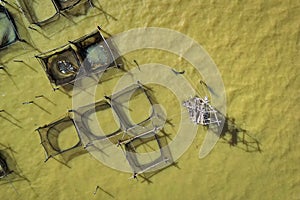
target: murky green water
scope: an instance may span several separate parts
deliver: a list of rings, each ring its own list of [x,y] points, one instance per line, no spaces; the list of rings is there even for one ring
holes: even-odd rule
[[[298,1],[208,1],[158,0],[128,1],[101,1],[100,11],[95,8],[88,11],[87,16],[79,16],[69,20],[61,16],[55,28],[41,33],[27,29],[32,41],[39,50],[43,52],[62,45],[96,29],[96,25],[101,25],[103,29],[111,34],[116,34],[133,28],[144,27],[161,27],[173,29],[191,37],[204,47],[215,62],[222,76],[226,91],[228,117],[234,118],[236,126],[247,131],[245,139],[251,152],[246,151],[246,143],[238,142],[237,146],[230,146],[224,139],[220,139],[212,152],[206,158],[199,160],[198,153],[206,132],[203,128],[199,128],[197,137],[185,154],[178,160],[176,166],[172,166],[151,177],[149,183],[141,178],[137,181],[129,179],[130,174],[119,172],[105,166],[88,154],[80,155],[64,165],[52,159],[44,163],[44,154],[36,128],[53,121],[64,115],[68,109],[72,109],[72,99],[61,91],[54,92],[41,66],[34,57],[38,52],[28,45],[19,43],[0,52],[0,60],[7,68],[7,72],[0,70],[0,108],[7,112],[0,112],[1,144],[12,148],[4,150],[12,155],[17,163],[17,172],[27,178],[15,177],[21,180],[13,182],[13,187],[1,180],[0,191],[1,199],[221,199],[300,199],[299,152],[299,102],[299,38],[300,5]],[[153,50],[147,50],[126,55],[133,68],[135,58],[140,64],[156,62],[172,66],[179,70],[186,69],[185,77],[196,85],[200,77],[194,74],[188,63],[164,52],[158,53]],[[178,103],[172,94],[158,97],[170,112]],[[97,95],[109,94],[117,80],[113,79],[102,84],[97,91]],[[29,24],[27,20],[11,6],[7,5],[8,10],[23,19],[26,28]],[[33,104],[23,105],[22,103],[33,99],[39,106]],[[15,62],[7,59],[15,57],[25,62]],[[103,189],[93,195],[97,184]],[[260,142],[261,153],[257,146],[253,137]],[[38,95],[43,95],[48,98],[34,99]],[[175,132],[170,126],[168,130],[171,134]],[[242,138],[242,134],[237,135]]]

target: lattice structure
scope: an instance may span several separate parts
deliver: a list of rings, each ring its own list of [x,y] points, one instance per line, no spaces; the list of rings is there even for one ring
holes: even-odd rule
[[[190,116],[191,121],[196,124],[207,125],[212,124],[216,124],[219,126],[221,122],[218,118],[217,111],[210,105],[207,97],[206,97],[203,99],[199,97],[194,97],[184,102],[183,101],[183,106],[187,108]]]

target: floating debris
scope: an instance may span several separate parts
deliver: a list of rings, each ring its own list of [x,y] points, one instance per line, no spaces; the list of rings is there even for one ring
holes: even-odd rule
[[[97,192],[100,187],[101,186],[97,186],[93,194],[96,195]]]
[[[176,75],[180,75],[181,73],[181,75],[185,73],[185,70],[181,71],[176,71],[175,69],[171,69],[173,73],[174,72]]]
[[[22,104],[24,105],[29,104],[33,104],[35,102],[31,101],[27,101],[29,102],[23,102]]]
[[[217,112],[209,103],[209,101],[207,97],[205,95],[204,99],[203,99],[199,97],[195,97],[191,98],[186,101],[183,102],[183,106],[187,108],[190,116],[191,121],[196,124],[207,125],[217,123],[218,127],[219,126],[221,122],[218,118],[217,116]]]

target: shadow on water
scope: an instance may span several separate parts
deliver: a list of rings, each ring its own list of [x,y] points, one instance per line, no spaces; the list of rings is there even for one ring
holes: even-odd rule
[[[1,143],[0,144],[0,159],[2,160],[2,164],[1,166],[3,171],[1,171],[0,183],[0,187],[2,185],[10,184],[11,186],[18,195],[18,192],[13,183],[17,182],[26,181],[30,185],[31,183],[29,179],[26,176],[22,175],[22,171],[20,169],[18,165],[15,157],[14,154],[18,153],[12,149],[12,148]]]
[[[220,135],[220,137],[223,141],[222,142],[230,145],[230,147],[235,147],[240,149],[246,152],[262,152],[261,145],[261,143],[253,136],[248,131],[244,129],[238,124],[236,122],[235,118],[223,115],[220,111],[217,111],[218,118],[224,120],[224,125]],[[143,85],[144,88],[148,91],[147,93],[149,97],[154,104],[158,104],[158,102],[153,94],[153,90],[147,86]],[[213,132],[218,133],[219,127],[216,125],[209,126]],[[174,126],[174,124],[170,121],[171,120],[167,118],[166,123],[172,126]]]
[[[228,144],[232,147],[235,147],[243,150],[247,152],[262,152],[260,142],[255,138],[246,130],[242,128],[241,127],[241,126],[237,124],[235,118],[233,118],[226,116],[225,118],[224,116],[225,122],[220,137],[224,142]]]
[[[204,81],[200,80],[200,85],[209,91],[212,95],[217,96],[218,96],[215,92],[211,86],[207,85]]]
[[[70,169],[72,168],[69,164],[70,161],[87,153],[89,152],[85,149],[84,149],[82,145],[81,145],[77,147],[64,152],[60,153],[57,155],[49,156],[49,160],[51,158],[60,164],[65,166]],[[48,161],[48,159],[44,161]]]
[[[158,132],[153,136],[145,138],[138,138],[130,142],[125,145],[126,153],[126,157],[133,170],[134,173],[132,178],[139,180],[141,179],[141,183],[146,182],[149,184],[154,182],[151,179],[156,175],[167,169],[171,167],[175,167],[180,170],[178,163],[173,160],[172,153],[168,146],[169,143],[166,136]],[[147,161],[140,162],[138,158],[139,152],[136,150],[140,147],[143,148],[143,153],[151,153],[159,149],[160,155],[158,158],[154,159],[150,155]],[[156,140],[157,144],[156,148],[148,143],[150,141],[152,142]],[[132,156],[130,152],[134,152],[136,155]],[[157,166],[161,166],[158,169]]]
[[[91,1],[93,0],[90,0],[88,1],[91,7],[94,8],[95,8],[99,11],[104,14],[106,21],[109,22],[109,18],[113,19],[114,21],[118,21],[118,19],[112,15],[105,11],[101,5],[102,4],[96,5],[96,4]]]
[[[143,84],[138,81],[138,83],[142,85],[145,90],[146,93],[148,98],[149,98],[150,102],[154,105],[159,105],[159,101],[156,98],[154,94],[155,94],[155,91],[150,87]],[[166,118],[164,119],[166,124],[170,125],[171,127],[175,127],[175,125],[172,121],[174,120],[172,118],[168,118],[161,116],[158,112],[158,117],[161,117]],[[164,129],[162,129],[162,130],[165,135],[169,135],[164,132]]]
[[[97,186],[94,193],[92,194],[96,195],[97,191],[100,190],[104,193],[111,197],[111,198],[115,199],[115,196],[111,194],[111,193],[99,186]]]
[[[176,167],[178,169],[182,169],[178,166],[178,162],[173,162],[172,164],[164,168],[151,172],[147,172],[140,174],[139,173],[139,177],[142,179],[141,183],[148,182],[146,183],[151,184],[154,182],[150,179],[152,178],[156,175],[167,169],[172,167]]]
[[[64,151],[61,152],[55,155],[49,155],[49,157],[43,162],[46,162],[51,158],[60,164],[65,166],[66,167],[70,169],[72,168],[69,164],[70,161],[87,153],[89,152],[87,151],[81,144],[77,146],[68,150]],[[52,142],[56,142],[58,141],[52,141]],[[53,138],[51,139],[53,140]]]
[[[17,89],[19,89],[19,88],[16,82],[13,78],[13,75],[9,73],[6,66],[2,64],[0,64],[0,70],[4,71],[5,73],[12,82]]]
[[[8,112],[4,110],[1,110],[0,113],[0,118],[1,118],[9,122],[13,125],[17,127],[22,129],[22,125],[21,127],[19,124],[21,121],[17,119],[11,114]]]
[[[58,91],[67,96],[68,98],[72,98],[72,95],[70,94],[72,91],[72,89],[70,89],[71,85],[67,85],[69,86],[56,87],[52,87],[52,88],[54,92]]]
[[[73,150],[74,151],[67,152],[63,152],[65,153],[61,154],[61,156],[66,163],[70,163],[68,162],[78,157],[87,153],[89,152],[87,150],[82,147],[84,146],[81,146],[79,147],[78,148]]]
[[[13,59],[13,62],[17,62],[25,64],[23,65],[25,66],[32,70],[32,71],[36,71],[34,72],[38,73],[38,71],[24,61],[22,60]]]
[[[44,99],[55,106],[58,105],[50,99],[44,95],[38,95],[34,97],[37,98],[35,99],[42,98]]]

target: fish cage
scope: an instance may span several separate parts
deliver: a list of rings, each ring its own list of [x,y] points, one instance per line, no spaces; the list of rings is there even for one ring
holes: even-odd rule
[[[122,138],[119,138],[117,146],[121,146],[122,150],[124,145],[125,149],[125,156],[133,172],[134,177],[139,174],[154,171],[171,165],[173,161],[170,149],[168,147],[166,138],[158,135],[158,134],[163,127],[166,120],[165,114],[159,106],[155,104],[149,93],[139,81],[137,83],[122,89],[122,90],[111,95],[109,99],[114,112],[120,121],[123,132]],[[133,119],[132,114],[136,111],[144,110],[148,111],[148,115],[141,117],[141,112],[138,112],[138,120]],[[150,148],[150,152],[145,152],[141,153],[136,149],[145,149],[149,147],[149,143],[155,144],[153,148]],[[138,99],[138,101],[134,100]]]
[[[78,130],[79,130],[79,134],[85,146],[91,145],[94,141],[101,140],[111,139],[111,142],[116,144],[117,139],[112,138],[121,138],[122,131],[120,127],[121,127],[119,121],[111,121],[114,117],[112,116],[113,112],[110,104],[105,100],[101,100],[92,104],[84,106],[70,112],[74,112],[74,120]],[[109,120],[110,125],[107,131],[101,128],[100,122],[98,127],[98,122],[102,120]]]
[[[9,10],[4,6],[0,5],[0,63],[2,64],[6,63],[15,58],[21,55],[28,53],[28,51],[39,51],[35,46],[28,31],[21,18],[21,14],[15,10]]]
[[[143,87],[139,84],[134,84],[114,94],[109,97],[105,97],[110,101],[102,100],[98,101],[94,104],[86,105],[73,110],[75,122],[79,131],[85,135],[84,138],[88,137],[88,140],[99,140],[108,138],[121,132],[127,136],[120,137],[117,141],[127,138],[134,137],[139,135],[143,133],[147,130],[150,131],[154,129],[160,130],[165,122],[162,111],[157,108],[153,103]],[[93,116],[95,113],[99,113],[100,117],[105,110],[110,110],[112,117],[115,121],[116,125],[109,132],[104,132],[97,127],[92,123],[97,123],[98,119]],[[147,115],[143,116],[144,118],[138,121],[133,121],[131,117],[133,110],[140,110],[140,108],[149,109],[151,113],[145,112]],[[129,108],[129,103],[131,101],[135,101],[136,99],[140,100],[133,105],[130,105],[133,109]]]
[[[37,129],[38,132],[40,137],[41,143],[45,151],[46,157],[45,162],[50,158],[60,154],[61,155],[68,160],[72,158],[73,155],[77,155],[78,154],[84,150],[79,136],[77,134],[78,134],[76,129],[76,135],[71,136],[76,139],[71,141],[70,137],[68,137],[68,141],[69,140],[67,145],[62,145],[63,141],[61,141],[61,134],[69,130],[68,128],[76,128],[73,120],[69,115],[58,120]]]
[[[135,175],[152,171],[166,167],[173,163],[172,156],[167,144],[167,141],[164,135],[158,135],[164,124],[165,120],[164,114],[159,107],[155,106],[153,101],[142,84],[139,82],[124,88],[110,96],[105,96],[106,100],[100,100],[95,103],[77,108],[71,111],[74,115],[74,121],[81,139],[85,148],[92,152],[93,155],[97,157],[107,156],[108,151],[104,150],[108,147],[114,145],[121,148],[128,163]],[[104,131],[101,127],[101,121],[108,116],[104,113],[108,111],[112,115],[109,121],[110,125],[108,131]],[[138,113],[139,119],[138,121],[133,120],[131,117],[133,110],[140,110],[142,109],[149,111],[146,116],[141,117],[140,113]],[[149,146],[150,142],[157,151],[140,153],[137,149],[144,149],[144,147]],[[114,119],[116,125],[112,125]],[[129,102],[133,102],[132,106]],[[97,117],[95,113],[98,113]]]
[[[0,49],[4,48],[14,43],[20,39],[14,19],[4,6],[0,5]]]
[[[157,131],[154,128],[152,131],[146,134],[141,134],[141,136],[135,138],[124,144],[126,152],[125,154],[126,158],[130,165],[132,169],[134,175],[155,171],[166,167],[172,164],[173,160],[171,152],[167,144],[166,138],[159,136]],[[139,149],[142,149],[142,152],[139,152]],[[147,150],[147,146],[148,148],[150,150]]]
[[[109,99],[112,107],[115,113],[118,117],[121,123],[121,129],[129,134],[138,135],[141,129],[150,128],[150,129],[154,127],[158,128],[162,128],[164,124],[165,120],[164,113],[157,104],[156,106],[148,93],[141,83],[138,83],[122,89],[122,90],[113,94]],[[137,113],[138,118],[134,119],[135,113]]]
[[[58,9],[60,11],[73,8],[75,6],[81,2],[83,0],[54,0],[52,1],[54,4]]]
[[[35,57],[39,60],[51,83],[54,83],[56,86],[61,85],[67,84],[75,80],[79,72],[79,68],[81,67],[80,61],[75,51],[72,47],[72,46],[68,44],[69,45],[62,46],[45,53],[41,54]]]
[[[113,44],[106,41],[105,37],[101,34],[100,29],[98,32],[98,30],[86,35],[85,35],[78,39],[73,41],[69,41],[77,47],[77,51],[81,61],[85,68],[89,73],[95,73],[104,71],[108,68],[113,66],[117,66],[115,57],[116,58],[120,57],[119,56],[116,49]]]
[[[86,5],[91,5],[91,0],[46,0],[42,1],[22,0],[17,0],[17,1],[25,16],[31,24],[34,24],[41,27],[48,24],[53,22],[59,19],[61,15],[65,16],[65,12],[71,10],[77,6],[79,6],[78,4],[84,3]],[[46,10],[44,9],[47,8]]]
[[[6,160],[2,154],[0,154],[0,179],[4,178],[6,176],[10,173],[11,173],[11,172],[8,167],[8,165],[6,161]]]
[[[74,41],[71,41],[67,44],[44,53],[34,56],[39,60],[51,83],[55,84],[55,86],[65,85],[73,82],[76,80],[92,73],[97,73],[105,71],[107,69],[116,65],[114,57],[111,52],[115,52],[115,47],[111,45],[109,47],[105,40],[105,39],[99,31],[95,31]]]

